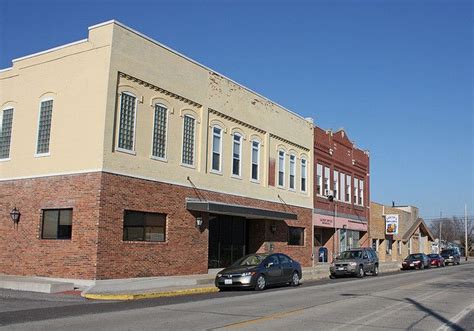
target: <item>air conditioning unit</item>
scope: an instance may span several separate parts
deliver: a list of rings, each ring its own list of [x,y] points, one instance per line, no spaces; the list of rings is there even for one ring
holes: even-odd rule
[[[327,196],[331,196],[333,195],[333,191],[328,189],[325,189],[324,191],[324,195]]]

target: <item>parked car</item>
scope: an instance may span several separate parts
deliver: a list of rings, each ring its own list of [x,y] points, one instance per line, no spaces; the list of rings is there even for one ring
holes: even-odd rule
[[[445,264],[450,264],[450,263],[454,265],[457,264],[459,265],[460,263],[460,254],[458,250],[458,249],[451,248],[449,249],[442,250],[440,255],[445,259]]]
[[[414,254],[411,254],[407,257],[406,257],[402,263],[402,269],[406,270],[409,269],[413,269],[417,268],[419,269],[430,268],[431,264],[430,258],[426,255],[422,253],[418,253]]]
[[[253,288],[256,290],[264,290],[268,285],[288,284],[294,286],[300,285],[302,274],[301,264],[283,253],[265,254],[249,254],[238,260],[229,267],[224,269],[217,274],[215,280],[215,285],[221,290],[232,288]]]
[[[431,262],[430,263],[431,266],[444,267],[445,265],[445,261],[443,257],[439,254],[428,254],[428,258],[429,257]]]
[[[364,277],[365,275],[369,273],[374,276],[379,275],[379,260],[376,251],[372,248],[357,248],[342,252],[335,260],[330,267],[330,277],[335,278],[339,276],[350,275],[354,275],[360,278]]]

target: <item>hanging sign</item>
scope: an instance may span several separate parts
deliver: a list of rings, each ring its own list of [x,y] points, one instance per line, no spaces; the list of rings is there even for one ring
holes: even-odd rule
[[[385,229],[386,229],[385,233],[388,235],[394,235],[398,234],[399,220],[399,215],[395,214],[390,214],[392,215],[386,215],[385,218]]]

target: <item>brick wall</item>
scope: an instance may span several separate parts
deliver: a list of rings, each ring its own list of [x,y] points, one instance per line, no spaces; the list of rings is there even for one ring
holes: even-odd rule
[[[102,204],[100,220],[97,278],[101,279],[203,273],[207,272],[208,239],[207,218],[200,230],[195,227],[195,216],[185,209],[185,198],[198,198],[196,191],[191,188],[105,173],[103,175],[101,197]],[[298,214],[298,220],[292,221],[250,220],[252,231],[258,231],[250,244],[255,251],[266,251],[272,242],[275,251],[284,252],[298,260],[305,266],[311,266],[311,240],[312,210],[259,200],[207,191],[199,190],[199,195],[207,200],[236,204],[282,211],[290,211]],[[123,242],[123,209],[167,213],[166,243]],[[288,225],[305,227],[305,246],[287,246]],[[272,224],[276,224],[277,230],[274,234],[270,229]]]
[[[95,269],[97,245],[97,224],[99,212],[100,173],[60,176],[0,182],[0,273],[19,275],[29,275],[89,279],[95,278]],[[42,209],[50,208],[73,208],[72,240],[47,240],[41,239],[41,225]],[[15,205],[20,210],[21,216],[18,228],[14,228],[9,214]]]

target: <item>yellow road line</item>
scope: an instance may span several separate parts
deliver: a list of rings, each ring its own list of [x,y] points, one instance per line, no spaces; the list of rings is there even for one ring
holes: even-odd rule
[[[219,292],[218,288],[214,287],[206,287],[202,288],[195,288],[178,290],[158,292],[143,293],[133,294],[106,294],[108,293],[100,294],[93,294],[85,293],[81,294],[84,298],[96,300],[116,300],[120,301],[141,299],[145,299],[165,297],[170,297],[187,295],[198,294],[210,293]]]
[[[253,319],[240,322],[233,323],[223,326],[219,327],[219,329],[224,328],[229,328],[231,329],[240,328],[248,325],[266,321],[273,320],[285,317],[294,314],[300,313],[307,309],[307,307],[303,308],[276,313],[269,315]]]

